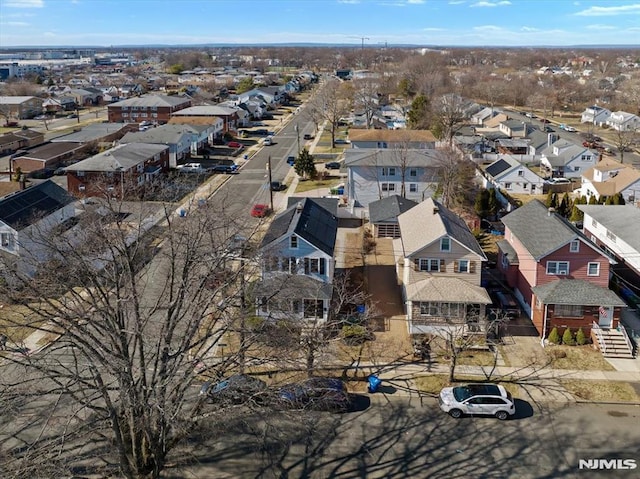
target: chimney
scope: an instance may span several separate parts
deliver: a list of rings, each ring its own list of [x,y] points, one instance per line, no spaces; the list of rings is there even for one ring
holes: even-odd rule
[[[438,214],[439,210],[438,206],[434,206],[433,209],[433,213],[434,215]]]
[[[297,212],[301,212],[303,209],[302,201],[299,201],[296,206],[296,210]]]
[[[547,145],[549,146],[554,142],[555,138],[553,134],[552,133],[548,133],[548,140]]]
[[[556,211],[556,209],[552,207],[549,207],[548,210],[548,216],[553,216],[553,215]]]

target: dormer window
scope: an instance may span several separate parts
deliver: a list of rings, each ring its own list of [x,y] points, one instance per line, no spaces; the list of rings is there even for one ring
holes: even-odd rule
[[[571,241],[569,246],[569,250],[571,253],[575,253],[579,252],[580,243],[578,240],[574,240],[572,241]]]
[[[296,235],[292,235],[290,238],[290,248],[295,249],[299,248],[298,247],[298,238]]]
[[[451,249],[450,238],[446,237],[442,238],[441,237],[440,246],[440,250],[443,252],[449,252]]]

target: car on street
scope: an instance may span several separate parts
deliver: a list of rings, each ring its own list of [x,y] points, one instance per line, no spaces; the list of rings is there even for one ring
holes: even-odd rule
[[[239,173],[238,165],[236,164],[232,164],[228,165],[226,164],[224,165],[216,165],[210,168],[209,170],[214,173],[237,174]]]
[[[494,416],[500,420],[505,420],[515,414],[515,403],[511,394],[501,385],[485,383],[487,384],[469,384],[453,387],[446,387],[442,389],[439,395],[439,402],[440,408],[454,418],[459,418],[465,415],[483,415]]]
[[[325,169],[331,169],[335,170],[340,169],[341,166],[339,162],[329,162],[325,163]]]
[[[552,123],[549,121],[551,120],[549,120],[545,118],[541,118],[539,121],[544,124]]]
[[[285,190],[288,188],[287,185],[279,181],[273,181],[270,186],[272,191],[276,191],[277,192]]]
[[[311,134],[304,134],[303,139],[306,140],[311,140],[315,137]]]
[[[272,145],[273,143],[273,138],[271,136],[267,136],[263,141],[263,145],[268,146]]]
[[[70,114],[65,118],[70,119],[77,119],[78,117],[78,115],[76,114]]]
[[[279,389],[277,394],[279,403],[286,408],[295,409],[309,409],[338,412],[346,412],[349,408],[351,403],[351,399],[348,393],[344,382],[340,379],[324,377],[313,377],[303,381],[289,384],[283,386]]]
[[[288,156],[287,159],[287,164],[291,165],[289,166],[294,166],[295,162],[295,156]]]
[[[565,126],[565,131],[570,132],[577,132],[577,129],[571,126]]]
[[[229,141],[227,144],[227,146],[231,148],[238,149],[244,148],[244,146],[242,143],[235,141]]]
[[[261,402],[267,389],[266,383],[258,378],[245,374],[235,374],[221,381],[217,382],[208,381],[203,384],[200,391],[200,395],[205,396],[212,402],[222,404],[233,405],[242,404],[250,401]]]
[[[253,217],[259,218],[263,218],[267,216],[270,212],[271,211],[269,206],[265,204],[254,204],[249,214]]]

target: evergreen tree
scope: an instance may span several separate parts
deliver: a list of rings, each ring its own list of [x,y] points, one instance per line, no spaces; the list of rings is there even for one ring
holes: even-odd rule
[[[546,198],[545,203],[545,204],[547,207],[548,208],[553,207],[554,195],[556,194],[551,191],[549,191]]]
[[[407,118],[408,126],[413,129],[420,129],[428,127],[429,123],[430,103],[428,98],[424,95],[417,95],[413,101],[410,109],[407,114]]]
[[[576,334],[576,342],[578,345],[582,345],[586,344],[588,339],[585,334],[581,327],[579,328]]]
[[[493,218],[496,217],[500,208],[500,203],[497,197],[496,190],[493,188],[489,190],[488,207],[488,215]]]
[[[575,341],[574,336],[570,328],[566,328],[563,334],[562,338],[562,342],[563,344],[572,346],[575,345]]]
[[[489,207],[489,191],[485,189],[481,189],[476,196],[474,207],[475,211],[481,218],[485,218],[487,216]]]
[[[613,204],[616,205],[624,205],[626,204],[623,196],[622,193],[616,193],[613,197]]]
[[[565,192],[558,206],[558,213],[562,216],[566,218],[569,214],[571,210],[571,201],[568,195],[569,194]]]
[[[560,344],[561,339],[557,329],[555,326],[551,331],[548,337],[548,341],[553,344],[557,344],[556,345]]]
[[[315,178],[317,173],[313,157],[309,152],[307,148],[303,148],[303,149],[295,160],[294,165],[295,172],[300,176],[304,178]]]
[[[605,205],[613,205],[614,203],[614,201],[613,196],[607,196],[604,202]]]
[[[598,203],[595,196],[593,195],[589,197],[588,203],[589,205],[593,205],[598,204]]]

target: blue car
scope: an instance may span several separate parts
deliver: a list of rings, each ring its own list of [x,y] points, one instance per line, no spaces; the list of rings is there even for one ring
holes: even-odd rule
[[[313,377],[301,382],[288,384],[280,388],[278,392],[278,396],[279,402],[287,408],[298,409],[311,409],[338,412],[344,412],[348,410],[351,404],[351,400],[343,381],[339,379],[322,377]]]
[[[212,402],[226,404],[242,404],[250,401],[261,402],[268,387],[265,382],[252,376],[244,374],[236,374],[216,383],[209,381],[204,383],[200,391],[200,395],[204,395]]]

